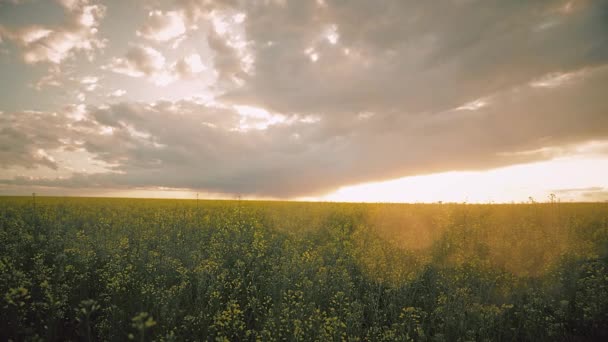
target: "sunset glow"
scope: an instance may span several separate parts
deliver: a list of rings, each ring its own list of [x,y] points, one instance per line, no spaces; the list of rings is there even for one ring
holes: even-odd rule
[[[556,195],[556,199],[563,201],[608,201],[608,178],[608,159],[590,159],[567,158],[551,161],[520,165],[486,171],[451,172],[403,178],[394,180],[345,187],[319,199],[331,201],[364,202],[431,202],[490,203],[529,202],[531,197],[534,201],[547,202],[551,194]]]

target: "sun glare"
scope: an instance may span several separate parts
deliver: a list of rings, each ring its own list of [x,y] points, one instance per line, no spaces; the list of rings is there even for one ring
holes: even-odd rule
[[[608,200],[608,196],[601,198],[596,197],[593,192],[588,192],[587,189],[598,189],[608,186],[608,159],[584,159],[567,158],[548,161],[507,167],[484,171],[449,172],[403,178],[387,181],[368,183],[344,187],[318,199],[328,201],[365,202],[435,202],[500,203],[530,201],[530,197],[538,201],[545,201],[548,196],[553,193],[562,201],[586,201]]]

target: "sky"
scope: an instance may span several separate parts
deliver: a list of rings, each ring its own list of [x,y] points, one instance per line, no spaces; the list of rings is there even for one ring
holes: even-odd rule
[[[368,0],[0,0],[0,195],[115,196],[197,198],[232,198],[375,202],[500,202],[545,201],[552,194],[562,201],[608,201],[608,0],[446,0],[442,1]]]

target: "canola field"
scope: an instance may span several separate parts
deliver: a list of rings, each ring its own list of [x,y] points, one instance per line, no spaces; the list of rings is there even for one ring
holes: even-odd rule
[[[590,341],[608,339],[608,203],[541,203],[500,205],[442,204],[362,204],[242,201],[205,201],[133,199],[0,197],[0,341],[473,341]]]

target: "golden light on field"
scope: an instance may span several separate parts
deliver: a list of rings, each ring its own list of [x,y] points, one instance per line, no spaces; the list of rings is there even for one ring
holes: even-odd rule
[[[546,201],[551,192],[563,201],[590,201],[607,200],[608,196],[600,190],[604,187],[608,187],[608,159],[593,159],[566,158],[543,162],[513,166],[485,171],[450,172],[403,178],[394,180],[370,183],[344,187],[319,199],[330,201],[376,202],[461,202],[476,203],[528,201],[530,196],[537,201]]]

